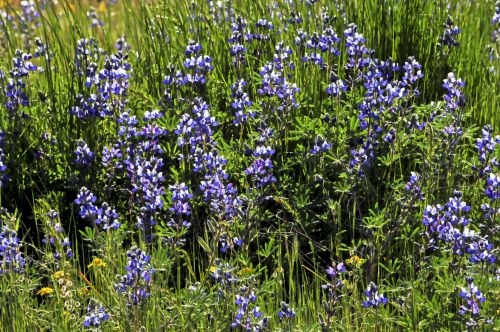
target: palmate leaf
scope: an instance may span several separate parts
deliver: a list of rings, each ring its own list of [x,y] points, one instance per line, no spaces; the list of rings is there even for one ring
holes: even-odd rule
[[[84,240],[90,242],[94,242],[96,238],[97,234],[97,229],[95,228],[89,227],[85,227],[85,229],[83,230],[79,230],[79,232]]]
[[[275,246],[275,242],[274,238],[271,238],[268,242],[264,244],[263,248],[261,248],[257,250],[257,254],[265,259],[269,257],[277,250],[277,246]]]

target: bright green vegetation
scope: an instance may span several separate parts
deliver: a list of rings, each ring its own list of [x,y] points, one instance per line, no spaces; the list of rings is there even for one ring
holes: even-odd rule
[[[288,331],[500,331],[500,271],[498,262],[500,207],[500,168],[494,158],[500,158],[499,115],[500,42],[491,39],[500,23],[492,24],[496,6],[494,1],[356,0],[318,1],[220,1],[213,12],[208,1],[106,1],[94,4],[97,26],[88,17],[89,4],[59,0],[30,6],[41,15],[28,17],[19,4],[0,0],[0,128],[5,137],[0,142],[0,174],[10,178],[1,180],[0,281],[0,331],[82,331],[89,305],[103,306],[107,319],[94,329],[115,331],[230,331],[244,297],[251,299],[240,321],[250,320],[253,330]],[[100,76],[110,54],[128,54],[126,75],[114,80],[126,93],[109,93],[108,115],[79,118],[71,113],[80,100],[102,95]],[[30,105],[9,107],[9,85],[17,49],[34,55],[37,37],[48,47],[48,56],[28,60],[43,70],[32,71],[22,78]],[[209,55],[213,69],[205,71],[205,83],[165,85],[166,76],[191,72],[185,65],[187,45],[201,44],[198,55]],[[102,229],[107,221],[81,216],[81,187],[88,188],[96,198],[92,205],[105,209],[104,201],[118,213],[119,229]],[[321,55],[324,67],[302,61],[309,53],[307,39],[324,34],[328,26],[342,39]],[[245,41],[245,63],[233,64],[231,19],[246,18],[243,34],[254,33],[254,39]],[[350,60],[344,32],[353,22],[373,53],[354,57],[354,69],[345,68]],[[127,252],[135,245],[149,257],[123,293],[117,285],[130,263]],[[241,108],[250,121],[235,125],[233,84],[242,78],[251,104]],[[282,56],[269,73],[282,75],[270,86],[277,89],[288,82],[283,96],[262,94],[263,66]],[[93,37],[103,55],[82,56],[82,75],[78,75],[75,57],[80,39]],[[400,69],[369,86],[370,71],[390,58]],[[388,303],[365,309],[365,293],[371,282],[377,284]],[[185,184],[192,197],[186,198],[190,213],[177,213],[173,184]],[[449,16],[461,32],[455,36],[460,46],[438,46]],[[419,63],[424,76],[408,84],[403,66],[407,62],[411,75],[419,76],[409,56]],[[85,167],[75,151],[84,144],[94,155]],[[446,89],[442,84],[451,72],[467,84]],[[23,244],[7,254],[9,229]],[[346,89],[337,94],[327,92],[330,83],[344,81]],[[297,316],[279,319],[283,303],[289,304]],[[468,301],[461,292],[471,286],[470,276],[478,291]],[[106,165],[104,148],[121,152]],[[272,22],[273,29],[256,28],[259,18]],[[257,176],[250,168],[256,162],[268,162]],[[121,36],[130,47],[119,52],[114,47]],[[208,104],[207,114],[198,118],[193,110]],[[123,111],[137,118],[137,124],[126,124]],[[144,120],[154,109],[164,114],[158,119]],[[22,271],[15,270],[19,257],[26,259]],[[176,132],[180,127],[196,133],[192,136]],[[256,40],[255,33],[267,34],[268,40]],[[181,124],[188,113],[195,124]],[[206,194],[215,181],[219,189]],[[363,103],[374,102],[363,114]],[[303,31],[307,37],[300,43],[297,39]],[[267,128],[275,132],[263,140]],[[399,87],[389,99],[387,91]],[[179,137],[191,142],[179,145]]]

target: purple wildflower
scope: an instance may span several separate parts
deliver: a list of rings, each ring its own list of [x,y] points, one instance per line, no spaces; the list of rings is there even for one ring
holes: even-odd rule
[[[467,284],[467,288],[462,288],[461,292],[459,293],[460,297],[466,301],[466,304],[461,306],[459,312],[461,315],[465,315],[466,312],[470,312],[474,316],[478,316],[480,312],[480,304],[485,302],[486,299],[478,288],[474,283],[474,278],[468,276],[466,279]]]
[[[411,172],[411,176],[410,176],[409,180],[405,186],[405,190],[415,197],[421,201],[425,200],[420,186],[421,178],[420,174],[419,174],[415,172]]]
[[[236,118],[232,121],[236,125],[243,124],[248,122],[248,115],[252,118],[255,117],[255,112],[251,111],[246,113],[246,109],[252,105],[252,103],[248,95],[244,90],[245,85],[246,86],[247,82],[242,79],[234,83],[231,87],[231,95],[232,101],[230,106],[233,110]]]
[[[83,326],[87,328],[93,328],[91,329],[97,328],[102,325],[103,322],[107,321],[110,317],[106,311],[104,305],[98,305],[93,302],[88,305],[86,314],[84,318]]]
[[[455,115],[459,109],[464,107],[466,103],[464,93],[463,95],[462,89],[466,84],[460,79],[456,79],[454,73],[450,72],[447,77],[443,82],[444,82],[442,86],[446,90],[446,94],[444,95],[445,105],[446,110],[451,114]]]
[[[12,273],[23,273],[26,261],[21,250],[21,241],[17,236],[17,232],[13,230],[9,227],[7,225],[3,225],[0,231],[0,276],[6,275]]]
[[[366,297],[366,301],[361,302],[365,308],[373,307],[376,308],[380,305],[384,305],[387,304],[387,298],[382,294],[378,293],[379,289],[378,289],[377,285],[372,282],[371,281],[365,293]]]
[[[79,140],[77,144],[77,148],[75,151],[76,159],[76,163],[84,167],[88,167],[94,159],[94,155],[91,151],[88,146],[83,140]]]
[[[234,321],[231,325],[234,328],[241,327],[247,331],[262,331],[267,325],[268,318],[263,316],[261,311],[259,307],[255,305],[256,300],[257,302],[257,297],[254,292],[249,289],[249,287],[244,286],[240,288],[240,294],[236,294],[235,304],[238,306]]]
[[[442,50],[447,47],[448,51],[453,47],[457,47],[460,45],[457,39],[458,34],[462,31],[458,27],[454,25],[453,19],[449,16],[446,21],[444,25],[444,30],[439,38],[438,43],[438,49]]]
[[[280,320],[285,319],[286,319],[290,320],[296,316],[296,314],[294,310],[288,304],[284,302],[281,302],[281,309],[278,313]]]
[[[146,255],[143,251],[136,247],[132,247],[127,253],[128,263],[126,267],[127,272],[125,275],[119,276],[119,282],[114,285],[117,292],[125,296],[129,305],[137,305],[142,301],[149,297],[149,290],[155,270],[150,267],[150,256]]]
[[[183,183],[177,184],[170,186],[169,189],[172,193],[172,197],[171,199],[173,204],[170,210],[173,214],[173,218],[169,221],[168,226],[177,228],[184,227],[188,228],[191,224],[187,221],[183,219],[190,216],[191,212],[191,207],[188,201],[194,196],[188,191],[188,187]]]

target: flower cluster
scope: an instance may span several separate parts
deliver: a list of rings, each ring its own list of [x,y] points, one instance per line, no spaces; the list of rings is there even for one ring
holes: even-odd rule
[[[483,173],[490,173],[492,167],[486,163],[490,162],[495,163],[496,158],[492,156],[495,148],[496,144],[500,144],[500,135],[495,136],[497,137],[492,137],[492,129],[491,124],[482,128],[482,137],[476,139],[476,145],[478,152],[478,158],[481,163],[482,168],[479,170]]]
[[[127,253],[128,261],[126,268],[127,272],[125,275],[117,276],[119,278],[119,282],[114,285],[117,292],[125,296],[129,305],[138,305],[143,300],[149,297],[149,288],[152,281],[151,278],[155,271],[150,265],[150,257],[140,249],[136,247],[132,247]]]
[[[357,26],[351,22],[344,31],[344,36],[346,39],[346,50],[348,58],[347,61],[346,68],[351,74],[350,81],[357,81],[360,77],[360,71],[368,65],[367,56],[371,55],[375,51],[368,49],[365,45],[366,39],[359,33],[357,31]]]
[[[326,70],[328,63],[328,57],[330,53],[336,56],[340,55],[340,51],[334,46],[341,41],[334,31],[330,23],[333,23],[334,20],[327,19],[325,25],[321,33],[313,33],[305,42],[305,47],[312,52],[310,53],[306,53],[302,58],[302,62],[312,63],[315,65],[319,66],[322,70]],[[300,42],[305,36],[301,34],[295,40]],[[327,61],[325,61],[322,54],[326,54],[327,58]]]
[[[343,263],[334,263],[326,269],[326,273],[329,280],[330,280],[334,283],[332,284],[326,284],[322,286],[322,288],[328,291],[328,297],[331,298],[333,294],[330,291],[330,290],[343,288],[343,283],[341,279],[339,279],[340,274],[345,273],[346,271],[345,264]]]
[[[296,24],[301,24],[303,20],[300,14],[293,10],[292,10],[289,15],[289,17],[287,20],[288,23],[293,25]]]
[[[127,75],[117,79],[117,73],[111,75],[114,83],[110,85],[114,94],[120,97],[120,113],[116,120],[118,127],[118,138],[112,146],[104,148],[102,164],[110,172],[106,174],[109,184],[107,188],[110,192],[115,190],[113,182],[121,176],[127,179],[128,188],[127,193],[130,207],[134,207],[132,211],[136,218],[136,226],[142,230],[146,240],[151,241],[153,236],[152,231],[157,222],[158,213],[163,207],[163,196],[165,192],[164,186],[165,178],[163,174],[164,158],[163,160],[164,151],[160,143],[162,139],[168,135],[168,131],[156,123],[164,114],[158,110],[146,111],[143,118],[144,123],[141,127],[136,116],[131,116],[128,110],[124,109],[126,92],[128,87]],[[129,70],[129,64],[125,65],[127,57],[124,52],[129,49],[125,39],[119,39],[115,46],[118,50],[115,56],[121,64],[120,68]]]
[[[113,145],[103,149],[102,165],[107,169],[106,177],[108,182],[106,188],[109,193],[116,190],[114,183],[118,179],[127,183],[128,187],[125,192],[129,200],[128,205],[134,208],[130,211],[136,218],[136,226],[142,230],[146,241],[151,241],[153,237],[153,229],[157,222],[158,213],[163,207],[163,201],[165,178],[163,174],[164,158],[164,151],[161,145],[161,140],[168,135],[168,131],[156,123],[164,114],[157,110],[145,111],[143,118],[144,123],[141,127],[136,116],[131,116],[125,107],[125,100],[122,101],[119,115],[116,120],[118,127],[118,137]],[[128,86],[123,79],[116,81],[112,89],[117,96],[124,97]],[[115,55],[123,54],[129,48],[124,39],[119,39],[115,46],[118,50]],[[120,61],[126,61],[126,56],[122,55]],[[114,223],[115,228],[119,227],[119,223]]]
[[[205,75],[209,72],[213,70],[213,67],[211,63],[212,59],[206,55],[201,55],[197,57],[193,56],[188,58],[184,61],[184,66],[189,70],[193,70],[195,74],[187,74],[184,78],[190,83],[200,83],[204,84],[206,82]]]
[[[325,90],[327,94],[333,97],[340,97],[344,91],[346,91],[348,87],[347,86],[344,81],[339,78],[334,72],[330,76],[330,82]]]
[[[221,292],[223,292],[227,289],[231,289],[235,285],[238,280],[235,274],[234,269],[230,264],[220,259],[215,260],[215,265],[210,268],[211,274],[211,278],[218,284],[222,287]]]
[[[226,183],[220,173],[210,173],[205,175],[204,180],[200,183],[200,188],[203,192],[205,201],[210,202],[210,206],[217,215],[223,215],[230,223],[238,213],[238,212],[242,204],[242,202],[238,194],[237,190],[232,183]]]
[[[419,174],[415,172],[411,172],[411,176],[410,176],[409,180],[405,186],[405,190],[411,194],[413,198],[414,197],[421,201],[424,201],[424,197],[420,186],[421,178],[420,174]]]
[[[334,315],[338,306],[339,302],[343,295],[341,291],[344,286],[344,282],[340,277],[340,275],[346,272],[345,263],[332,263],[326,270],[327,277],[330,282],[322,285],[322,289],[325,291],[326,299],[322,303],[322,307],[326,316],[326,323],[322,316],[320,316],[320,322],[324,330],[327,330],[330,320]]]
[[[230,238],[229,233],[226,232],[222,233],[219,240],[220,248],[220,252],[227,252],[227,250],[231,248],[240,247],[243,243],[243,239],[241,239],[236,236],[231,236]]]
[[[155,154],[149,154],[150,143],[154,144],[154,148],[161,149],[156,141],[154,142],[143,141],[136,147],[136,153],[131,163],[127,164],[127,170],[131,185],[132,200],[136,205],[140,207],[139,214],[136,226],[142,229],[148,229],[156,224],[155,218],[158,211],[163,208],[163,202],[162,197],[165,193],[163,185],[164,179],[162,170],[163,166],[163,159]]]
[[[240,125],[248,122],[248,116],[255,118],[255,112],[250,110],[247,114],[246,109],[253,105],[248,95],[244,89],[247,83],[245,80],[241,79],[233,84],[231,87],[231,95],[232,101],[230,105],[234,112],[235,118],[232,122],[236,125]]]
[[[215,4],[213,0],[207,0],[209,15],[212,16],[212,21],[217,24],[219,24],[222,22],[224,13],[227,18],[229,16],[222,1],[215,1]],[[230,7],[230,11],[234,8]]]
[[[419,105],[415,102],[423,74],[422,65],[412,56],[399,64],[391,59],[377,60],[355,24],[328,16],[333,12],[346,15],[347,1],[332,8],[313,6],[318,0],[284,0],[257,6],[264,18],[247,22],[236,0],[207,1],[206,6],[193,2],[181,24],[201,41],[189,41],[175,65],[168,65],[162,59],[148,68],[144,50],[129,59],[129,46],[124,36],[116,41],[114,52],[105,53],[94,38],[77,40],[73,70],[64,82],[64,56],[54,62],[49,48],[39,37],[27,48],[33,55],[17,50],[9,74],[0,71],[0,98],[6,113],[0,118],[7,131],[0,131],[0,183],[2,203],[12,206],[24,201],[25,193],[32,195],[36,206],[20,206],[24,217],[41,220],[46,263],[61,270],[33,292],[47,303],[74,293],[69,276],[80,259],[73,258],[71,243],[64,230],[68,224],[56,211],[40,214],[46,201],[37,196],[47,194],[47,200],[65,202],[69,195],[59,195],[60,189],[80,188],[74,201],[83,220],[80,226],[94,225],[99,240],[95,249],[105,256],[103,240],[141,243],[127,251],[126,266],[113,281],[115,295],[130,307],[142,305],[154,290],[153,279],[170,284],[169,278],[158,278],[147,253],[154,236],[167,234],[172,254],[198,253],[198,245],[208,252],[212,285],[198,283],[185,294],[195,301],[206,298],[222,304],[210,314],[212,322],[192,325],[222,327],[216,319],[224,317],[227,329],[258,331],[269,328],[254,268],[235,269],[228,261],[253,266],[264,272],[276,263],[266,257],[290,246],[273,240],[276,234],[307,232],[292,242],[292,248],[301,251],[308,242],[322,244],[352,242],[345,250],[376,259],[368,265],[367,280],[381,280],[391,272],[371,269],[388,253],[426,260],[426,255],[412,255],[418,247],[410,246],[398,253],[393,247],[406,241],[414,219],[423,208],[424,194],[441,198],[443,184],[473,184],[476,179],[468,174],[457,176],[443,170],[464,164],[453,163],[453,156],[468,156],[470,139],[458,140],[466,130],[461,128],[465,107],[464,82],[451,72],[443,82],[444,103]],[[429,243],[452,259],[442,259],[451,272],[490,273],[492,282],[500,279],[497,267],[497,220],[500,215],[500,164],[496,147],[500,142],[489,125],[475,142],[478,155],[477,170],[482,198],[474,186],[464,195],[456,190],[446,203],[426,206],[421,220]],[[329,331],[342,310],[351,311],[346,294],[357,289],[363,258],[355,257],[327,267],[315,298],[321,297],[320,326]],[[0,276],[24,272],[26,265],[16,227],[2,222],[0,233]],[[30,0],[17,3],[15,18],[0,9],[0,26],[4,32],[12,31],[11,19],[31,39],[43,5]],[[477,318],[489,292],[478,290],[483,283],[468,276],[456,301],[461,315]],[[78,313],[84,328],[96,330],[111,318],[112,309],[92,300],[83,312],[59,305],[70,315]],[[159,12],[142,22],[150,50],[168,40],[178,24],[166,24]],[[131,60],[140,62],[139,73],[153,74],[164,64],[167,68],[159,110],[148,108],[151,96],[161,93],[153,77],[143,77],[148,89],[135,86]],[[70,102],[72,129],[46,119],[32,128],[10,128],[28,123],[22,119],[33,115],[32,124],[36,125],[41,115]],[[230,35],[213,49],[230,51],[217,65],[202,46],[219,26]],[[367,312],[388,304],[388,299],[372,281],[360,299]],[[437,46],[445,53],[458,46],[460,30],[449,17]],[[95,257],[86,265],[95,275],[112,270],[112,259]],[[294,308],[282,301],[276,318],[293,328]],[[31,86],[29,76],[45,60],[45,79]],[[500,2],[496,4],[494,43],[500,40]],[[194,270],[199,278],[203,262],[189,266],[177,265],[179,273]],[[104,25],[93,8],[86,15],[93,27]],[[208,243],[184,240],[189,232],[195,238],[204,232]],[[372,255],[372,244],[381,237],[385,240],[377,255]],[[347,284],[346,265],[356,267],[352,283]],[[478,212],[465,202],[471,197],[482,206]],[[25,36],[0,36],[15,44]],[[335,239],[325,238],[322,229],[334,230]],[[101,283],[78,272],[88,285]],[[230,90],[218,89],[220,81],[232,83]],[[67,177],[48,168],[53,166],[68,171]],[[302,94],[296,82],[311,83]],[[32,94],[38,90],[40,105],[34,105]],[[336,24],[344,27],[339,38],[333,28]],[[215,64],[219,80],[210,83]],[[7,173],[17,181],[6,187]],[[62,137],[77,137],[78,141],[66,142]],[[317,21],[301,23],[308,15]],[[43,153],[43,149],[51,143],[51,153]],[[277,272],[291,272],[292,264]],[[138,315],[132,325],[143,325]],[[284,221],[274,226],[273,216]],[[42,194],[30,187],[41,185]],[[195,247],[178,250],[184,243]],[[295,47],[286,43],[295,36]],[[454,149],[460,141],[466,149]],[[412,171],[422,166],[422,175]],[[31,274],[41,269],[25,269]],[[269,285],[276,290],[280,282]],[[294,60],[302,59],[297,69]],[[344,220],[348,226],[337,227]],[[169,46],[175,55],[175,44]]]
[[[356,174],[359,176],[364,176],[365,172],[364,169],[370,166],[371,162],[375,159],[376,156],[375,151],[379,144],[377,137],[378,137],[377,132],[373,130],[369,130],[367,137],[362,141],[359,147],[354,147],[350,150],[351,158],[349,162],[348,168],[348,172],[352,174]]]
[[[113,96],[122,97],[127,96],[131,67],[130,63],[128,61],[128,54],[129,46],[125,38],[121,37],[116,41],[115,46],[116,52],[110,56],[105,57],[103,68],[100,70],[98,75],[99,79],[97,86],[98,90],[103,96],[103,98],[107,101]],[[119,101],[111,100],[112,108],[116,108],[120,111],[122,111],[123,104],[116,104],[120,102],[123,103],[120,97]]]
[[[31,44],[36,28],[40,26],[40,13],[38,10],[39,6],[43,9],[43,3],[38,5],[34,0],[25,0],[19,2],[21,9],[14,14],[16,20],[11,16],[7,14],[7,19],[16,22],[13,24],[13,28],[18,30],[23,39],[25,48],[28,49],[31,47]]]
[[[284,319],[289,320],[293,319],[296,315],[296,313],[287,303],[283,302],[281,302],[281,309],[278,313],[280,320]]]
[[[114,208],[112,208],[107,202],[103,202],[97,210],[95,221],[94,221],[96,225],[102,225],[102,227],[105,231],[109,229],[116,230],[121,226],[119,219],[119,215]]]
[[[249,287],[244,286],[240,288],[240,294],[236,294],[235,303],[238,307],[235,315],[234,322],[230,325],[234,328],[241,327],[247,331],[263,331],[267,325],[268,319],[267,317],[263,317],[263,315],[259,307],[255,305],[257,297],[253,291],[251,291]]]
[[[495,13],[492,19],[491,23],[495,28],[496,29],[492,32],[491,39],[493,43],[498,43],[500,40],[500,1],[497,1],[495,5]]]
[[[59,213],[51,209],[46,215],[46,221],[44,227],[45,231],[45,235],[43,239],[42,238],[42,243],[46,245],[48,249],[53,250],[52,256],[55,261],[60,261],[62,257],[60,252],[64,252],[67,258],[72,258],[74,254],[71,248],[71,243],[68,237],[65,236],[65,231],[63,227],[59,218]]]
[[[247,29],[246,19],[240,16],[236,17],[237,18],[232,18],[231,27],[231,37],[227,40],[231,44],[230,49],[230,53],[233,60],[233,64],[238,67],[246,64],[246,54],[247,50],[244,44],[251,40],[253,36]]]
[[[76,164],[86,167],[90,165],[94,158],[94,154],[91,151],[87,144],[82,140],[81,140],[77,142],[77,147],[75,151],[76,159]]]
[[[500,1],[497,1],[495,7],[495,12],[492,19],[491,23],[493,26],[493,30],[491,33],[491,43],[488,47],[489,55],[489,60],[492,62],[489,68],[490,73],[495,77],[498,73],[498,62],[500,59],[499,49],[498,47],[500,44]]]
[[[484,192],[489,201],[488,203],[483,203],[481,207],[484,212],[485,219],[490,219],[490,217],[495,217],[496,215],[500,215],[500,207],[495,209],[496,202],[500,201],[500,163],[494,155],[495,149],[497,144],[500,144],[500,136],[492,137],[492,130],[491,126],[485,126],[482,130],[482,137],[476,139],[476,146],[478,155],[479,165],[473,167],[473,169],[477,170],[481,178],[484,178],[486,182]]]
[[[189,148],[189,160],[193,162],[193,172],[205,174],[199,188],[203,191],[205,201],[210,203],[210,207],[218,215],[222,214],[230,221],[236,214],[241,203],[241,201],[237,194],[237,190],[232,183],[226,183],[228,176],[223,166],[228,162],[224,157],[219,154],[215,140],[213,138],[214,129],[218,124],[214,117],[211,117],[208,104],[204,102],[201,98],[195,98],[192,103],[192,110],[193,116],[184,113],[174,133],[178,135],[178,145],[182,147],[185,146]]]
[[[283,42],[279,42],[275,48],[274,58],[273,62],[269,62],[261,68],[259,73],[262,79],[260,88],[256,91],[261,95],[265,96],[269,98],[275,97],[279,103],[278,104],[275,109],[278,111],[278,115],[287,114],[290,110],[299,106],[297,101],[296,96],[300,90],[295,83],[291,83],[289,80],[289,76],[286,72],[287,68],[293,71],[295,67],[290,58],[292,51],[289,46],[285,46]]]
[[[95,203],[96,199],[92,192],[85,187],[82,187],[77,197],[74,202],[78,205],[80,205],[80,211],[79,213],[81,218],[91,218],[95,216],[97,209],[93,203]]]
[[[319,136],[317,137],[316,137],[314,145],[311,151],[309,152],[314,155],[315,155],[319,153],[323,153],[327,151],[331,148],[331,144],[329,143],[321,137]]]
[[[271,158],[275,153],[275,151],[272,147],[268,145],[268,141],[272,138],[273,130],[268,128],[261,128],[261,133],[259,138],[257,141],[258,145],[253,153],[254,159],[251,165],[244,171],[245,175],[252,177],[252,181],[257,188],[264,187],[276,182],[276,179],[272,172],[273,166],[273,162]]]
[[[33,57],[31,54],[24,53],[20,50],[16,50],[12,69],[9,71],[10,77],[7,81],[5,92],[6,97],[5,106],[9,112],[9,115],[15,118],[20,117],[28,117],[25,113],[18,114],[18,111],[21,106],[29,106],[30,104],[25,81],[29,77],[29,72],[38,70],[39,68],[30,61]]]
[[[116,53],[105,57],[103,68],[99,70],[98,65],[101,55],[105,53],[98,46],[96,41],[92,38],[79,40],[75,57],[75,67],[79,77],[85,77],[85,83],[87,98],[82,95],[77,95],[76,101],[76,105],[72,107],[70,113],[76,116],[80,119],[84,119],[90,117],[104,117],[123,112],[125,106],[127,91],[129,85],[128,81],[130,76],[130,65],[128,62],[128,52],[129,47],[125,39],[122,37],[115,43]]]
[[[470,277],[466,277],[467,288],[463,288],[458,295],[465,300],[466,304],[461,306],[459,312],[461,315],[465,315],[465,313],[470,312],[474,316],[478,316],[480,312],[479,304],[486,302],[486,299],[478,288],[474,283],[474,278]]]
[[[93,76],[95,76],[97,65],[101,57],[104,53],[103,49],[99,48],[97,40],[91,37],[78,40],[76,49],[75,54],[74,62],[76,73],[79,77],[85,77],[85,83],[88,87],[92,84]]]
[[[187,84],[194,84],[205,85],[207,74],[213,70],[212,59],[210,56],[201,54],[202,48],[201,44],[194,41],[190,41],[185,51],[187,57],[184,61],[184,66],[187,70],[186,74],[178,70],[175,72],[175,76],[167,75],[162,83],[169,85],[174,84],[178,86],[183,86]]]
[[[8,177],[6,173],[7,169],[4,150],[5,144],[5,132],[1,131],[0,132],[0,190],[5,185],[8,180]]]
[[[326,291],[328,300],[334,304],[337,303],[341,296],[338,292],[344,285],[343,281],[339,278],[341,274],[346,272],[345,263],[334,263],[326,269],[326,273],[328,278],[333,283],[322,284],[322,288]]]
[[[53,52],[51,52],[47,44],[44,43],[41,38],[37,37],[35,39],[35,45],[36,47],[34,52],[33,55],[34,58],[44,58],[48,67],[49,70],[50,68],[50,61],[53,57],[54,56]]]
[[[215,167],[218,168],[219,165],[215,164],[216,159],[212,158],[210,159],[202,157],[205,153],[203,149],[205,147],[209,148],[215,146],[216,144],[212,137],[214,132],[214,129],[218,124],[214,117],[210,116],[208,104],[200,98],[195,98],[192,102],[192,110],[193,116],[187,113],[183,114],[177,128],[174,132],[178,137],[177,142],[180,147],[189,146],[189,158],[194,159],[194,172],[201,172],[206,171]]]
[[[427,228],[427,235],[431,238],[430,241],[434,244],[436,240],[449,244],[454,255],[463,256],[468,254],[470,262],[475,264],[490,263],[494,263],[497,258],[493,253],[493,247],[488,238],[466,227],[472,221],[467,217],[470,207],[462,199],[462,192],[455,191],[454,195],[445,206],[439,204],[434,206],[426,206],[422,222]]]
[[[460,79],[456,79],[454,73],[450,72],[442,85],[446,92],[444,96],[445,104],[445,108],[447,112],[455,116],[457,112],[465,106],[465,96],[461,89],[465,86],[465,82]]]
[[[123,170],[124,165],[123,164],[123,153],[121,149],[121,143],[119,142],[110,147],[106,146],[103,148],[102,155],[102,166],[111,170],[115,171],[119,171]],[[112,172],[109,173],[112,177],[113,176]]]
[[[491,203],[500,200],[500,175],[495,175],[497,174],[490,173],[488,177],[487,178],[487,182],[485,191],[484,191],[486,195],[491,201]]]
[[[402,87],[412,91],[414,95],[418,96],[420,93],[416,86],[416,82],[424,77],[422,70],[422,65],[413,57],[409,57],[403,66],[404,74],[402,78]]]
[[[457,41],[457,36],[461,31],[454,23],[453,19],[449,16],[446,21],[444,25],[444,30],[439,38],[438,43],[438,48],[442,51],[445,47],[449,51],[453,47],[457,47],[461,44]]]
[[[40,25],[39,19],[41,15],[37,9],[37,5],[35,1],[31,0],[25,1],[20,2],[21,7],[22,11],[21,15],[19,16],[19,20],[21,24],[21,30],[25,29],[25,33],[31,26],[36,27]]]
[[[390,59],[383,61],[366,57],[363,61],[363,70],[358,72],[359,78],[366,90],[363,100],[358,106],[359,112],[359,128],[362,134],[358,140],[353,140],[351,151],[352,158],[349,164],[348,173],[364,176],[364,169],[370,166],[371,162],[376,158],[378,148],[393,144],[397,136],[394,114],[402,112],[403,106],[411,98],[420,94],[415,85],[417,81],[423,77],[421,65],[411,56],[402,67]],[[402,76],[399,80],[395,74],[402,71]],[[386,144],[380,144],[381,137]]]
[[[379,289],[377,285],[375,283],[371,282],[370,283],[365,293],[366,299],[367,300],[362,302],[363,306],[366,308],[372,307],[377,308],[378,306],[387,304],[387,298],[382,294],[378,293]]]
[[[7,225],[3,225],[0,231],[0,276],[5,275],[12,273],[23,273],[26,261],[21,250],[21,241],[17,236],[17,232],[13,230]]]
[[[270,38],[267,32],[272,30],[274,29],[274,25],[271,21],[264,19],[258,19],[255,25],[258,32],[257,32],[252,35],[254,40],[261,41],[265,42],[269,40]]]
[[[77,41],[77,46],[75,52],[75,56],[74,63],[77,76],[84,79],[84,86],[88,89],[99,82],[98,73],[98,63],[104,51],[98,47],[98,42],[93,38],[81,39]],[[107,114],[106,106],[101,96],[100,96],[92,92],[88,98],[81,94],[76,95],[76,105],[71,107],[70,114],[78,117],[78,119],[82,119],[99,116],[100,113]]]
[[[445,80],[444,78],[442,87],[445,89],[445,93],[443,97],[444,101],[444,113],[440,114],[440,119],[448,122],[444,123],[445,127],[440,131],[441,137],[441,143],[442,155],[451,158],[450,153],[458,143],[459,138],[464,134],[461,126],[462,114],[466,105],[465,96],[462,90],[466,83],[460,79],[456,79],[454,73],[450,72]],[[435,115],[431,115],[430,121],[434,121]]]
[[[119,216],[115,209],[111,207],[108,203],[104,202],[102,204],[100,207],[95,205],[94,204],[97,198],[86,187],[82,187],[77,197],[74,202],[78,205],[80,205],[80,216],[85,219],[87,219],[95,223],[96,226],[99,226],[106,231],[109,229],[115,230],[120,227]]]
[[[236,307],[236,312],[234,315],[234,319],[231,325],[234,329],[240,327],[246,331],[263,331],[267,325],[268,318],[264,317],[258,306],[256,306],[257,298],[252,286],[255,281],[254,275],[240,278],[236,277],[235,269],[227,262],[216,258],[215,265],[210,268],[212,279],[218,287],[218,294],[221,300],[225,300],[234,299],[234,303]],[[238,284],[244,284],[239,287]],[[237,294],[233,293],[237,290]]]
[[[110,316],[106,311],[104,305],[98,305],[94,302],[91,302],[87,308],[87,312],[84,317],[83,326],[87,328],[96,328],[100,326],[105,321],[109,320]]]
[[[183,183],[178,183],[169,187],[172,194],[172,198],[171,199],[173,204],[170,210],[173,215],[172,219],[168,222],[167,226],[176,228],[177,229],[184,227],[186,228],[190,227],[191,223],[183,219],[190,216],[191,212],[191,207],[188,201],[194,196],[188,191],[188,187]]]

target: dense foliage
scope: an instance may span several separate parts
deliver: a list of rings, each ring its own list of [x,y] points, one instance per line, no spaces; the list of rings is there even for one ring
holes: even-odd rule
[[[358,0],[314,1],[109,1],[91,2],[46,0],[42,1],[0,1],[0,330],[230,331],[449,330],[491,331],[500,329],[500,269],[497,258],[500,239],[500,118],[498,94],[500,71],[500,2],[455,0],[441,1]]]

